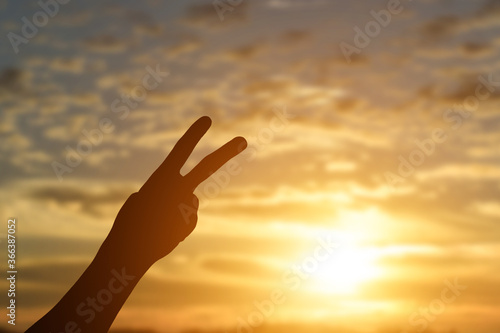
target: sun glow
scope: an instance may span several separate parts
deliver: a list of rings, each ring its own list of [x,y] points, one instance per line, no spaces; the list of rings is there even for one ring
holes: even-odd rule
[[[379,276],[380,272],[379,268],[376,266],[373,252],[367,248],[359,248],[355,246],[340,246],[330,259],[321,264],[316,271],[312,273],[311,287],[314,291],[322,293],[343,294],[355,294],[361,284]]]
[[[363,245],[371,237],[376,237],[378,229],[373,226],[381,227],[387,218],[374,209],[361,212],[345,211],[340,216],[338,227],[335,233],[339,242],[338,248],[323,262],[319,263],[318,268],[312,272],[309,287],[311,291],[320,293],[339,294],[355,294],[359,292],[360,286],[371,281],[382,275],[382,268],[377,266],[377,260],[380,254],[377,248],[369,246]]]

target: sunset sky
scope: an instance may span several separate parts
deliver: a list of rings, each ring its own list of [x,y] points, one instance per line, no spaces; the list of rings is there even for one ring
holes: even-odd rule
[[[244,332],[245,324],[252,332],[427,333],[499,333],[500,320],[500,1],[430,0],[408,1],[273,0],[211,1],[70,1],[60,6],[35,33],[24,26],[44,13],[36,0],[0,1],[0,216],[3,221],[1,267],[6,263],[5,236],[8,217],[18,219],[18,316],[15,329],[21,333],[55,305],[88,266],[111,227],[117,213],[128,196],[139,189],[185,131],[199,116],[210,115],[213,123],[184,170],[235,136],[244,136],[250,147],[235,159],[239,168],[232,176],[224,169],[197,189],[200,205],[198,226],[191,236],[148,271],[116,318],[113,328],[151,329],[155,332]],[[268,313],[257,308],[270,302],[275,291],[282,291],[281,301]],[[317,261],[318,247],[335,242],[335,250],[324,250],[325,260]],[[4,314],[0,327],[8,327]],[[8,290],[5,278],[0,287]]]

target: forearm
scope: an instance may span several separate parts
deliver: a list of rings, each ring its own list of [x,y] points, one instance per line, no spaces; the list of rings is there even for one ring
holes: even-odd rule
[[[110,246],[105,242],[87,269],[73,286],[52,310],[47,313],[44,317],[27,330],[28,333],[41,332],[65,332],[78,333],[91,332],[96,333],[107,332],[119,311],[137,283],[147,270],[147,265],[130,264],[130,260],[125,256],[121,256]]]

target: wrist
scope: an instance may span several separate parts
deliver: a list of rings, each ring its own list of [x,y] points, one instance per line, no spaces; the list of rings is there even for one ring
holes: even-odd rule
[[[108,236],[101,246],[94,260],[97,265],[108,267],[108,269],[113,269],[118,270],[125,269],[129,272],[140,277],[144,275],[154,262],[150,262],[147,258],[141,257],[140,253],[129,253],[131,247],[121,246],[114,241]]]

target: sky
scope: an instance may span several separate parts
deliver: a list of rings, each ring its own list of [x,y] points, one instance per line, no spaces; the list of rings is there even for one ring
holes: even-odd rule
[[[18,315],[15,331],[24,331],[58,302],[92,260],[126,198],[139,189],[190,125],[203,114],[212,117],[213,124],[182,171],[187,172],[204,156],[235,136],[245,136],[250,147],[235,159],[237,168],[225,168],[197,188],[200,204],[198,226],[191,236],[149,270],[123,307],[111,329],[129,328],[140,332],[216,332],[463,333],[491,333],[500,331],[500,131],[500,1],[429,0],[353,1],[322,0],[114,1],[40,1],[4,1],[0,1],[0,199],[2,245],[6,239],[8,218],[17,219]],[[1,251],[2,269],[6,266],[6,251]],[[11,330],[5,319],[0,326]]]

